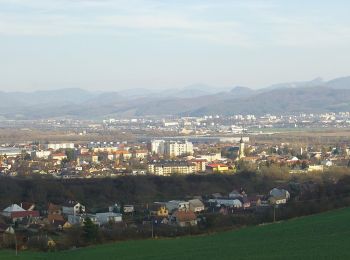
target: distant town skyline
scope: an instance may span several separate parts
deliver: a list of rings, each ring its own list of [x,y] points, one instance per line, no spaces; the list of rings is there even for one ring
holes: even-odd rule
[[[13,0],[0,0],[0,91],[13,91],[48,90],[63,88],[80,88],[90,90],[103,90],[114,91],[130,88],[163,89],[182,87],[200,83],[218,87],[233,87],[237,85],[258,88],[282,82],[311,80],[320,76],[326,80],[349,75],[350,57],[350,18],[348,14],[350,2],[344,0],[328,1],[281,1],[273,0],[259,1],[255,0],[237,1],[182,0],[174,2],[158,0],[29,0],[25,1]]]

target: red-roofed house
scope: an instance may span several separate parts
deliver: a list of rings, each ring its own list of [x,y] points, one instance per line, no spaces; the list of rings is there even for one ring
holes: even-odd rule
[[[18,220],[22,220],[23,218],[30,217],[39,217],[39,213],[38,211],[30,210],[26,210],[16,204],[13,204],[8,207],[4,209],[1,213],[4,216],[10,218],[14,222]]]
[[[181,227],[192,226],[196,226],[197,224],[197,218],[194,212],[190,210],[182,211],[184,210],[178,210],[174,212],[172,216],[173,221],[179,226]]]
[[[212,164],[208,164],[206,167],[206,171],[212,173],[219,173],[226,172],[230,169],[229,168],[227,165],[218,163],[214,163]]]
[[[53,153],[55,154],[51,154],[51,158],[54,160],[62,161],[63,159],[67,159],[67,157],[65,153]]]

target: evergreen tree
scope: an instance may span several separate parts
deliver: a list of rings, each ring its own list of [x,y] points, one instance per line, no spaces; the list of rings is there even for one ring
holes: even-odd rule
[[[87,242],[92,242],[96,241],[98,232],[98,226],[92,222],[92,221],[88,216],[84,221],[84,228],[83,226],[84,234],[84,238],[85,238]]]

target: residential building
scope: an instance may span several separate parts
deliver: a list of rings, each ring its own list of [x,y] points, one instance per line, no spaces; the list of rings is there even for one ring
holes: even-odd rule
[[[26,210],[16,204],[13,204],[9,206],[2,211],[1,214],[2,215],[9,218],[14,222],[18,220],[22,220],[24,218],[38,218],[39,216],[39,212],[34,210]]]
[[[262,204],[261,200],[261,196],[252,196],[248,197],[248,198],[250,202],[251,207],[258,207]]]
[[[108,153],[112,153],[118,150],[120,148],[116,147],[94,147],[96,148],[92,148],[92,151],[95,153],[104,152]]]
[[[166,207],[166,203],[160,202],[153,202],[149,207],[149,208],[151,215],[159,217],[168,217],[169,213],[169,211]]]
[[[48,159],[50,157],[51,153],[51,151],[49,150],[38,150],[36,151],[32,151],[31,154],[32,158]]]
[[[221,173],[226,172],[230,169],[229,168],[227,165],[218,163],[214,163],[212,164],[208,164],[206,167],[206,171],[210,173]]]
[[[62,205],[62,213],[66,215],[74,215],[81,214],[85,212],[85,206],[75,201],[71,200]]]
[[[269,203],[272,204],[276,205],[288,203],[286,202],[290,199],[290,194],[287,190],[283,189],[273,188],[269,193],[270,197],[269,198]]]
[[[201,200],[197,199],[193,199],[188,201],[189,203],[189,209],[194,212],[196,213],[204,211],[205,207],[203,202]]]
[[[176,200],[172,200],[167,202],[166,201],[165,205],[169,212],[171,212],[175,210],[180,210],[180,211],[184,210],[188,210],[190,209],[190,205],[189,202],[185,201]]]
[[[133,213],[135,210],[133,205],[124,205],[123,210],[124,213]]]
[[[67,159],[67,155],[64,153],[54,153],[52,154],[51,155],[51,159],[56,160],[60,162],[65,159]]]
[[[164,154],[164,147],[165,141],[163,140],[153,140],[151,143],[151,152],[157,154]]]
[[[86,153],[84,154],[78,155],[76,160],[78,165],[91,163],[95,163],[95,164],[99,162],[98,157],[98,155],[93,153]]]
[[[15,157],[19,155],[21,155],[24,150],[19,148],[7,147],[1,147],[0,150],[0,156],[4,156],[6,155],[8,157]]]
[[[48,212],[47,210],[48,216],[48,218],[47,216],[49,222],[52,223],[59,221],[64,221],[64,219],[62,215],[62,207],[58,205],[52,204],[54,203],[49,203],[48,208]]]
[[[166,122],[163,122],[163,126],[166,127],[172,127],[179,126],[179,123],[175,121],[170,121]]]
[[[194,151],[193,150],[193,145],[191,142],[185,141],[181,142],[177,141],[169,141],[164,144],[164,154],[170,157],[175,157],[183,155],[192,155]]]
[[[239,199],[243,197],[243,195],[239,192],[237,190],[233,190],[233,191],[229,193],[229,198],[232,199]]]
[[[101,225],[107,224],[112,222],[113,223],[122,222],[122,214],[113,212],[103,212],[101,213],[97,213],[95,214],[97,221]]]
[[[132,153],[128,152],[130,151],[124,150],[118,150],[113,152],[114,158],[114,160],[128,160],[132,158]]]
[[[168,176],[172,174],[190,174],[195,173],[196,169],[196,168],[195,164],[184,161],[167,161],[163,162],[151,163],[148,166],[148,171],[149,173],[161,176]]]
[[[241,208],[243,207],[243,203],[238,199],[219,198],[218,198],[216,199],[209,199],[208,202],[217,206],[223,206],[221,205],[228,207],[237,208]]]
[[[207,161],[206,159],[196,159],[198,158],[189,160],[189,163],[194,164],[195,168],[195,172],[204,172],[206,171],[206,167]]]
[[[45,146],[46,150],[50,149],[54,150],[65,149],[74,149],[74,143],[47,143],[49,144],[45,144]]]
[[[133,153],[133,157],[139,159],[143,159],[147,157],[148,153],[148,151],[146,150],[135,150]]]
[[[210,162],[223,160],[222,159],[221,153],[209,153],[211,154],[198,155],[197,157],[198,159],[202,159],[207,161]]]
[[[197,224],[197,218],[194,212],[190,210],[178,210],[174,212],[172,216],[172,221],[178,225],[178,226],[183,227],[192,226],[196,226]]]
[[[86,218],[90,218],[93,223],[97,225],[101,224],[99,223],[95,214],[85,214],[84,212],[84,214],[68,215],[68,222],[73,225],[83,225],[84,222]]]
[[[243,196],[240,200],[241,200],[243,208],[246,209],[251,207],[251,203],[247,196]]]

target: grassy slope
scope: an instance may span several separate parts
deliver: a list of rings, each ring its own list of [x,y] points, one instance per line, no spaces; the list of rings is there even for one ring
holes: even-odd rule
[[[71,251],[51,253],[43,253],[21,252],[18,258],[13,257],[14,252],[6,251],[0,251],[0,259],[73,259],[163,259],[260,259],[350,259],[350,207],[318,215],[295,219],[280,223],[242,229],[237,231],[226,232],[207,236],[172,239],[131,241],[105,245]]]

